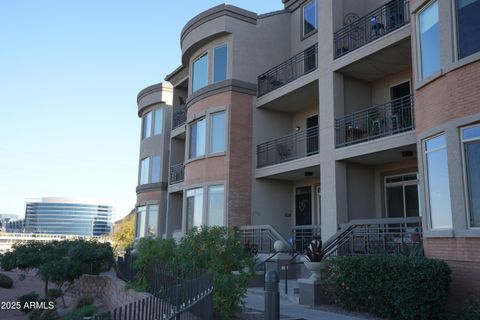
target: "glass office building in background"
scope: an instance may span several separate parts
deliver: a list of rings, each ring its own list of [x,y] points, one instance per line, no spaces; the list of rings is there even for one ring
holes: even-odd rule
[[[113,215],[113,205],[106,201],[95,201],[71,198],[43,198],[41,199],[30,199],[26,201],[25,226],[25,231],[31,233],[54,234],[74,235],[86,237],[97,236],[101,236],[110,233]]]

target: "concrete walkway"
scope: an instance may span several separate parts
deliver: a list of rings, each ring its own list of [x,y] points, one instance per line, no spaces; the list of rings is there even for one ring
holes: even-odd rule
[[[300,305],[292,302],[286,296],[281,296],[280,301],[280,313],[283,317],[287,317],[291,319],[320,320],[365,320],[365,318],[348,315],[317,310],[311,308],[307,306]],[[248,289],[245,306],[246,308],[260,311],[264,311],[264,301],[263,290],[257,290],[256,288],[253,290]]]

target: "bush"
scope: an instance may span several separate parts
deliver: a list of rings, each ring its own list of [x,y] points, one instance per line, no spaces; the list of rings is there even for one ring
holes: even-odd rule
[[[62,296],[62,294],[63,294],[61,289],[48,289],[47,294],[47,298],[52,299],[50,300],[54,300],[53,301]]]
[[[76,307],[77,309],[80,308],[87,306],[93,305],[94,301],[95,301],[94,297],[93,297],[89,295],[83,295],[79,297],[76,302]]]
[[[474,296],[468,298],[459,305],[457,305],[454,309],[449,311],[447,318],[453,320],[459,319],[466,320],[476,320],[480,319],[480,296]]]
[[[29,313],[33,309],[25,308],[25,304],[27,303],[39,301],[38,300],[39,295],[33,291],[31,292],[26,294],[19,297],[18,298],[19,303],[20,301],[21,306],[21,310],[25,313]]]
[[[327,263],[328,268],[325,277],[326,285],[336,302],[348,309],[366,311],[381,317],[394,320],[425,319],[439,319],[443,312],[448,293],[450,281],[450,270],[445,262],[418,257],[398,256],[385,256],[347,257],[340,257],[329,259]]]
[[[73,310],[66,315],[65,314],[64,320],[83,320],[84,317],[89,317],[95,314],[97,310],[97,308],[96,307],[89,305],[91,306],[85,306],[81,308]]]
[[[13,280],[8,276],[4,274],[0,273],[0,287],[3,288],[11,288],[13,285]]]

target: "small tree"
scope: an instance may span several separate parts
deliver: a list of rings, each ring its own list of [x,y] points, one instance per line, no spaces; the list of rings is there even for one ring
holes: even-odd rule
[[[115,252],[126,250],[132,246],[134,240],[135,222],[135,212],[133,209],[127,216],[117,223],[111,236],[112,241],[114,245]]]

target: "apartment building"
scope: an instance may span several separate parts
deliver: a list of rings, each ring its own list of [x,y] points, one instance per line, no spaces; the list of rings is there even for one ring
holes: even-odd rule
[[[167,90],[147,102],[140,97],[149,96],[143,90],[139,95],[139,114],[143,119],[142,133],[148,125],[148,112],[159,106],[165,110],[163,118],[164,132],[155,140],[142,140],[137,209],[137,237],[150,235],[179,238],[192,226],[223,225],[237,228],[262,251],[269,252],[274,240],[281,240],[298,251],[312,238],[321,238],[330,254],[368,254],[379,248],[390,252],[423,242],[426,256],[446,260],[453,270],[454,286],[457,292],[479,291],[480,285],[480,104],[478,97],[480,86],[480,21],[480,0],[283,0],[284,10],[259,15],[227,4],[214,7],[189,20],[180,34],[182,64],[165,78],[173,87],[164,84],[153,87]],[[159,181],[147,180],[144,167],[161,172]],[[143,160],[155,154],[160,156],[155,170],[152,159],[147,166]],[[148,205],[159,205],[149,214]],[[154,153],[143,153],[148,148],[156,148]],[[146,225],[155,225],[149,234]]]

